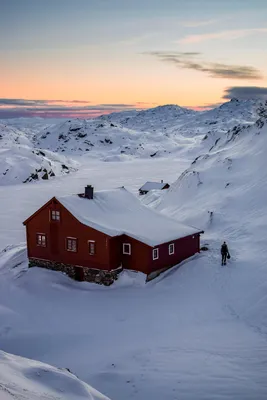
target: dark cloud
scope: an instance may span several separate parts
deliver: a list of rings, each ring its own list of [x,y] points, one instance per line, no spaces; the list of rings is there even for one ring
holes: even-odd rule
[[[226,89],[225,89],[223,98],[226,99],[238,98],[239,99],[259,99],[266,100],[267,98],[267,87],[247,86],[233,86],[235,87],[230,87]]]
[[[119,108],[117,107],[122,108],[136,107],[136,104],[118,104],[114,103],[112,104],[101,104],[97,107],[110,108]]]
[[[180,68],[186,69],[190,69],[205,73],[207,73],[212,77],[216,78],[239,79],[262,79],[262,76],[259,70],[253,67],[249,66],[245,66],[231,65],[219,63],[214,63],[202,61],[197,57],[202,54],[197,52],[171,52],[167,53],[163,52],[150,52],[146,54],[156,57],[162,61],[165,62],[171,63],[175,65]]]
[[[69,101],[63,100],[36,100],[20,99],[16,99],[0,98],[0,105],[4,105],[23,106],[38,106],[47,105],[55,103],[61,103],[72,104],[70,103],[77,104],[86,104],[90,103],[89,101],[75,100],[67,100]]]
[[[34,116],[60,118],[68,118],[73,116],[77,117],[78,116],[86,118],[94,117],[98,115],[128,110],[142,109],[147,107],[136,104],[115,104],[82,105],[84,101],[70,101],[66,102],[62,100],[55,100],[51,101],[41,100],[5,99],[0,99],[0,118],[30,117]],[[81,102],[81,106],[77,104]],[[65,104],[59,104],[61,103],[67,103]]]
[[[1,98],[0,101],[0,105],[4,105],[21,106],[27,106],[42,105],[47,103],[47,101],[43,100],[35,100],[17,99],[13,99]]]

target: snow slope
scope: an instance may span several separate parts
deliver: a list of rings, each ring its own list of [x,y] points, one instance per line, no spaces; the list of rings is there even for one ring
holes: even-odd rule
[[[259,270],[253,279],[253,272],[244,271],[240,264],[232,264],[230,268],[219,268],[214,252],[202,254],[185,263],[146,285],[140,276],[122,276],[115,285],[106,290],[99,286],[83,282],[76,282],[59,273],[35,268],[27,270],[25,247],[16,248],[9,248],[0,258],[1,278],[0,282],[1,316],[0,345],[6,351],[36,359],[61,367],[67,367],[82,379],[113,399],[160,400],[170,400],[177,399],[188,400],[196,397],[201,400],[225,399],[250,400],[256,398],[260,400],[266,399],[267,388],[266,377],[266,337],[263,332],[244,321],[244,310],[249,309],[259,317],[257,303],[265,304],[266,277]],[[244,308],[243,313],[237,315],[236,307],[240,303]]]
[[[179,138],[174,138],[160,132],[154,132],[152,131],[144,132],[138,129],[134,130],[117,124],[99,120],[81,120],[77,119],[65,121],[51,127],[51,129],[38,133],[34,140],[35,146],[57,152],[64,152],[67,154],[86,154],[92,158],[106,161],[127,160],[135,157],[142,158],[161,156],[175,152],[179,144]]]
[[[65,152],[69,154],[82,154],[86,153],[92,158],[106,161],[123,160],[134,158],[154,158],[170,156],[184,156],[189,147],[195,153],[214,144],[219,135],[226,132],[238,124],[251,124],[258,118],[258,109],[261,103],[257,101],[240,101],[234,100],[207,112],[198,112],[172,105],[163,106],[139,112],[132,111],[123,113],[115,113],[90,120],[73,119],[56,124],[39,132],[34,138],[34,143],[38,147],[58,152]]]
[[[90,400],[107,400],[109,399],[80,380],[66,369],[59,369],[36,361],[30,360],[16,356],[0,351],[0,396],[1,400],[10,400],[14,399],[21,400],[61,400],[87,399]]]
[[[267,334],[267,297],[261,297],[267,290],[267,251],[266,247],[267,237],[266,227],[267,223],[266,215],[267,181],[266,163],[267,141],[267,102],[266,107],[261,109],[261,116],[256,123],[248,127],[238,126],[224,135],[208,153],[200,155],[192,164],[177,180],[166,193],[160,192],[152,193],[143,199],[144,203],[187,224],[195,223],[205,229],[205,239],[210,245],[211,249],[218,246],[218,242],[228,240],[233,250],[234,265],[243,271],[238,280],[238,285],[245,285],[238,288],[234,296],[242,299],[239,305],[237,300],[235,312],[257,328]],[[229,283],[233,290],[237,282]],[[247,299],[246,306],[242,305],[243,298]],[[251,285],[255,285],[254,291],[250,292]],[[219,254],[215,262],[219,263]],[[241,287],[244,292],[240,294]]]
[[[127,128],[136,130],[145,131],[152,131],[154,132],[159,131],[161,132],[179,124],[180,121],[186,120],[190,117],[195,117],[198,113],[195,111],[175,105],[166,105],[136,112],[114,113],[106,115],[99,117],[100,120],[107,121],[111,123],[114,122],[118,123]]]
[[[50,151],[43,151],[40,149],[34,148],[32,142],[32,134],[6,124],[0,124],[0,185],[8,185],[16,183],[36,181],[37,180],[42,179],[46,180],[59,175],[64,175],[76,170],[79,164],[75,161],[62,155],[54,153]]]
[[[261,102],[252,100],[233,100],[212,110],[204,112],[197,112],[173,105],[162,106],[139,112],[135,111],[116,113],[90,120],[71,119],[58,121],[35,118],[30,126],[29,119],[21,118],[0,123],[0,146],[5,149],[0,158],[0,184],[8,184],[14,182],[27,182],[44,176],[48,178],[75,170],[79,165],[72,160],[81,156],[87,156],[91,159],[106,161],[126,161],[135,158],[150,158],[154,159],[165,157],[186,157],[192,161],[200,152],[208,150],[225,134],[235,126],[252,124],[259,116]],[[67,160],[53,153],[66,153]],[[40,156],[40,150],[46,153],[45,159]],[[4,161],[7,156],[9,161]],[[24,147],[28,145],[28,151]],[[66,165],[68,169],[61,167]]]

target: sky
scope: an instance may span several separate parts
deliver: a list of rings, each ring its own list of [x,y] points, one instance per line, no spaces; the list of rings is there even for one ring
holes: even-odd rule
[[[267,0],[0,0],[0,118],[31,116],[52,117],[91,117],[115,111],[149,108],[166,104],[174,104],[199,110],[215,106],[233,97],[244,98],[267,98]]]

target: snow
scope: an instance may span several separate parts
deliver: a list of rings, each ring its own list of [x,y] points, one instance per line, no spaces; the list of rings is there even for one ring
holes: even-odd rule
[[[0,248],[10,245],[0,256],[0,348],[4,351],[53,365],[57,368],[68,368],[81,379],[113,400],[193,400],[267,400],[267,247],[267,211],[266,207],[267,189],[266,162],[267,140],[267,105],[259,106],[257,102],[232,102],[214,111],[208,120],[206,112],[190,116],[186,122],[172,121],[166,130],[168,135],[177,135],[170,154],[165,153],[164,157],[141,158],[134,152],[136,159],[126,158],[122,161],[99,162],[109,154],[108,145],[98,146],[100,159],[79,156],[80,168],[78,172],[47,181],[0,186]],[[186,224],[200,226],[205,232],[202,241],[209,249],[165,273],[149,283],[144,283],[144,275],[125,271],[114,285],[106,288],[84,282],[77,282],[60,273],[37,268],[28,269],[25,244],[25,232],[21,222],[52,197],[78,193],[89,183],[99,189],[112,189],[123,185],[136,195],[140,186],[149,179],[159,181],[163,179],[172,185],[168,191],[151,191],[148,195],[140,196],[142,203],[170,218],[177,219]],[[220,266],[220,246],[223,240],[227,241],[232,258],[225,267]],[[0,382],[13,383],[16,377],[15,373],[4,375],[10,364],[5,358],[0,374]],[[159,123],[155,138],[160,139],[160,117],[152,118]],[[72,394],[75,386],[63,384]],[[28,379],[22,384],[34,385],[34,380]],[[0,389],[0,398],[7,394]],[[184,128],[183,133],[178,126],[181,122]],[[152,132],[149,141],[152,146]]]
[[[163,189],[165,185],[167,185],[166,181],[165,183],[161,182],[149,182],[149,181],[145,183],[145,184],[139,189],[143,191],[158,190],[156,189],[160,190]]]
[[[181,224],[152,210],[141,204],[139,200],[132,194],[124,188],[94,192],[94,199],[81,198],[77,195],[57,197],[57,199],[72,215],[82,223],[108,235],[112,237],[122,235],[126,235],[136,239],[152,247],[177,239],[195,234],[201,232],[201,229],[195,228]]]
[[[108,398],[102,395],[97,391],[88,385],[81,381],[75,376],[65,369],[58,369],[49,365],[16,356],[0,351],[0,396],[1,400],[5,400],[14,399],[21,400],[25,399],[30,400],[61,400],[87,399],[90,400],[108,400]]]
[[[22,130],[16,127],[6,125],[0,123],[0,143],[1,147],[0,152],[0,185],[11,185],[15,183],[29,182],[42,179],[45,180],[50,179],[56,176],[64,175],[77,170],[79,163],[63,155],[54,153],[48,150],[44,151],[33,146],[33,133],[29,132],[28,128]]]

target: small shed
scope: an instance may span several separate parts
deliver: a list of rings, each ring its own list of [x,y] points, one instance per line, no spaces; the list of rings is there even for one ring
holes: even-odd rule
[[[139,194],[142,195],[147,194],[149,191],[154,190],[162,190],[167,189],[171,186],[170,185],[162,180],[160,181],[162,182],[151,182],[149,181],[144,184],[139,190]]]

